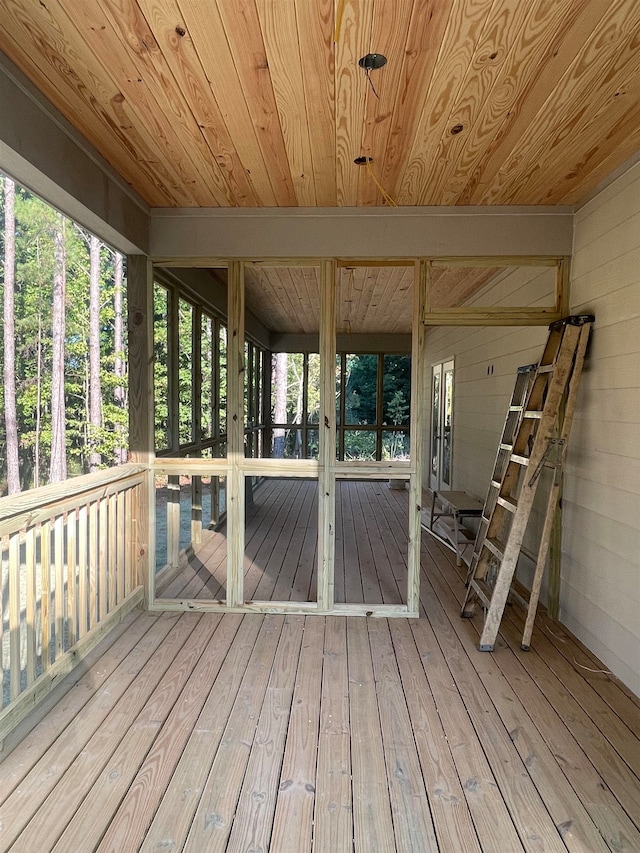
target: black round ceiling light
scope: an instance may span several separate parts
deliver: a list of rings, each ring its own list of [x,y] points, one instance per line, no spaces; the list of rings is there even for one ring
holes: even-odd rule
[[[360,58],[358,64],[367,72],[381,68],[387,63],[387,58],[383,55],[379,53],[370,53]]]

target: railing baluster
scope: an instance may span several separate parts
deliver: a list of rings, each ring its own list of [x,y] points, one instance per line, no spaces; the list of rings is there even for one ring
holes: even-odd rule
[[[89,593],[88,586],[88,506],[84,504],[78,508],[78,635],[77,639],[83,638],[86,634],[88,627],[88,597]]]
[[[67,600],[67,622],[68,644],[70,648],[76,642],[77,622],[76,577],[77,520],[77,511],[74,509],[68,513],[66,518],[67,556],[66,564]]]
[[[108,499],[101,499],[99,506],[98,514],[99,528],[99,553],[98,557],[99,565],[99,619],[101,620],[107,615],[109,598],[110,594],[109,589],[108,562]]]
[[[20,579],[21,575],[20,566],[20,533],[15,533],[10,535],[8,554],[9,570],[8,574],[9,584],[9,630],[10,682],[10,700],[12,701],[16,698],[20,691],[21,658],[20,627]]]
[[[126,498],[129,492],[118,492],[117,496],[116,511],[116,521],[115,528],[118,535],[116,535],[116,553],[117,597],[117,601],[118,605],[124,599],[127,594],[125,582],[126,562],[126,542],[131,530],[127,517],[126,510]]]
[[[202,543],[202,512],[203,492],[202,477],[198,475],[192,476],[191,497],[192,508],[191,509],[191,541],[193,545]]]
[[[50,646],[51,640],[50,597],[51,544],[51,526],[49,521],[44,521],[40,527],[40,567],[41,589],[40,600],[41,622],[41,662],[42,672],[46,672],[50,666],[51,660]]]
[[[36,576],[36,560],[37,532],[35,526],[30,526],[26,532],[25,550],[26,598],[26,683],[27,687],[31,685],[35,679],[36,675],[37,643],[36,636],[37,581]]]
[[[138,487],[125,493],[125,523],[127,548],[126,557],[128,565],[125,575],[125,596],[129,595],[134,585],[133,577],[137,563],[135,551],[137,547],[135,532],[135,516],[134,507],[136,503],[136,495],[138,495]]]
[[[98,598],[102,596],[102,590],[98,590],[98,503],[94,499],[89,506],[89,546],[88,561],[89,583],[89,629],[91,629],[97,624],[98,614]]]
[[[8,592],[7,586],[9,582],[9,561],[8,546],[9,538],[3,536],[0,540],[0,601],[5,601],[5,596]],[[2,659],[2,651],[4,647],[4,614],[0,611],[0,659]],[[3,688],[0,696],[0,708],[4,707],[5,703],[4,694]],[[3,675],[1,687],[4,688],[4,671],[0,666]]]
[[[109,613],[115,608],[117,601],[116,549],[116,495],[110,495],[108,499],[108,528],[107,532],[108,540],[108,586],[109,590],[108,607]]]
[[[168,477],[167,490],[167,564],[173,567],[177,567],[179,563],[180,523],[180,480],[179,475],[172,475]]]
[[[65,593],[64,584],[64,516],[60,515],[55,518],[54,525],[54,550],[55,572],[54,607],[55,641],[54,650],[54,659],[57,660],[64,652]]]

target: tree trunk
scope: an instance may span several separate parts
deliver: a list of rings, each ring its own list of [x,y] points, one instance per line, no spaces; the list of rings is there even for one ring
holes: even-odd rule
[[[4,183],[5,217],[4,254],[4,404],[4,413],[6,436],[7,480],[8,494],[14,494],[20,491],[16,397],[15,380],[15,312],[14,308],[15,290],[15,183],[5,176]]]
[[[67,479],[66,447],[65,366],[65,343],[66,325],[65,320],[66,278],[65,226],[63,218],[60,214],[58,227],[55,234],[55,263],[53,287],[52,324],[52,373],[51,414],[52,424],[50,469],[49,478],[51,483],[60,482]]]
[[[117,380],[114,394],[116,405],[125,410],[127,402],[125,382],[124,381],[126,370],[124,354],[123,309],[123,255],[116,251],[115,256],[114,281],[114,350],[115,354],[114,371]],[[127,462],[127,449],[124,445],[124,427],[119,423],[116,428],[120,439],[119,445],[116,450],[116,464],[123,464]]]
[[[274,424],[285,424],[287,421],[287,402],[288,380],[287,372],[288,368],[288,357],[287,353],[277,353],[274,358],[275,362],[274,378],[275,388],[275,397],[274,420]],[[273,456],[281,459],[284,455],[285,443],[285,429],[278,427],[273,430],[273,439],[274,443]]]
[[[42,412],[41,406],[42,390],[42,315],[40,305],[38,311],[37,359],[37,370],[36,381],[37,385],[36,398],[36,425],[34,447],[34,475],[33,484],[34,488],[39,488],[40,484],[40,443]]]
[[[89,442],[90,446],[89,463],[91,473],[98,470],[101,460],[101,455],[97,449],[102,421],[102,401],[100,369],[100,240],[91,234],[90,241],[90,277],[89,300]]]

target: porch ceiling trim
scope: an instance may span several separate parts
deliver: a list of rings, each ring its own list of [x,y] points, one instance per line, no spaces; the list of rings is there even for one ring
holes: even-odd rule
[[[409,207],[392,209],[334,208],[202,209],[151,209],[149,254],[159,263],[171,263],[186,259],[221,257],[249,259],[338,257],[380,259],[385,258],[495,256],[562,256],[571,254],[573,234],[573,207]]]

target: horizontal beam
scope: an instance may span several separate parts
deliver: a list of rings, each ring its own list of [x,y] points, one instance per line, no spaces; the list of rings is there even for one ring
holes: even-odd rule
[[[517,266],[522,267],[557,267],[563,259],[547,256],[538,257],[530,256],[499,256],[483,257],[441,257],[431,260],[431,266],[438,268],[448,268],[507,267]]]
[[[461,308],[438,311],[426,312],[422,321],[429,326],[546,326],[555,321],[561,319],[561,313],[554,308],[541,309],[521,307],[509,308],[499,307],[481,309],[477,308]]]
[[[201,209],[152,209],[150,225],[150,255],[162,264],[177,263],[182,259],[233,258],[254,259],[339,257],[343,266],[349,260],[402,263],[401,258],[430,257],[556,257],[572,254],[573,216],[571,207],[462,207]]]
[[[361,353],[411,354],[411,334],[345,334],[339,333],[336,337],[336,348],[338,352]],[[271,340],[271,348],[273,352],[296,352],[319,353],[319,334],[304,334],[272,333]]]
[[[420,614],[408,610],[407,605],[363,604],[335,604],[331,610],[320,611],[316,602],[268,601],[248,601],[241,605],[230,607],[220,601],[197,599],[156,599],[149,610],[159,612],[169,611],[176,612],[225,613],[252,613],[294,615],[305,615],[316,614],[324,616],[336,615],[387,618],[417,618]]]

